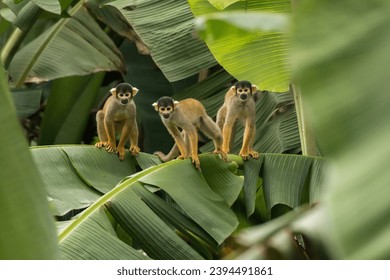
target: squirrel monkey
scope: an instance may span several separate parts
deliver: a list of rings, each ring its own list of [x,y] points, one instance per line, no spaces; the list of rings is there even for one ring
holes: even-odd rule
[[[258,158],[258,153],[252,149],[255,136],[255,116],[256,112],[255,103],[257,99],[256,93],[258,89],[257,85],[253,85],[248,81],[239,81],[229,89],[225,96],[224,103],[217,113],[217,123],[223,133],[223,142],[222,149],[224,153],[229,153],[233,139],[232,135],[235,129],[236,120],[240,120],[245,127],[242,147],[239,154],[244,160],[248,160],[249,157]]]
[[[226,161],[227,157],[225,152],[223,152],[221,148],[223,141],[221,132],[219,128],[207,114],[205,108],[198,100],[191,98],[186,99],[179,102],[174,100],[170,97],[161,97],[158,101],[152,104],[159,113],[162,121],[165,126],[174,139],[176,147],[174,146],[169,154],[173,154],[177,147],[180,152],[178,159],[184,159],[190,157],[197,168],[200,168],[200,162],[198,156],[198,130],[202,131],[205,135],[214,141],[215,148],[214,153],[221,154],[222,159]],[[164,161],[161,152],[156,154]],[[178,128],[182,129],[181,133]],[[169,160],[169,156],[165,160]]]
[[[140,150],[138,146],[138,127],[136,121],[136,106],[132,98],[137,94],[138,89],[127,83],[119,83],[116,87],[111,89],[110,91],[112,95],[107,99],[103,107],[103,109],[98,111],[96,116],[98,136],[100,141],[94,145],[98,148],[105,147],[109,153],[116,152],[120,160],[125,160],[125,145],[129,138],[131,143],[130,150],[131,155],[137,156]],[[115,135],[117,133],[122,133],[117,147]]]

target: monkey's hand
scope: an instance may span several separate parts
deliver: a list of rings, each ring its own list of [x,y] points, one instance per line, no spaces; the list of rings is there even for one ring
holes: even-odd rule
[[[223,151],[220,149],[216,149],[212,152],[215,154],[220,154],[223,161],[227,162],[228,161],[227,158],[227,154]]]
[[[107,142],[105,142],[99,141],[101,142],[97,142],[95,145],[96,148],[100,148],[105,147],[107,146]]]
[[[198,156],[191,156],[192,162],[195,166],[197,168],[195,169],[200,169],[200,162]]]
[[[108,142],[106,146],[106,151],[110,153],[115,152],[116,150],[116,144],[115,144]]]
[[[116,150],[117,155],[118,153],[119,160],[121,160],[121,161],[125,159],[125,148],[123,147],[118,147]]]
[[[139,147],[135,145],[131,145],[129,150],[130,150],[131,155],[133,156],[137,156],[139,154],[140,150],[140,149]]]

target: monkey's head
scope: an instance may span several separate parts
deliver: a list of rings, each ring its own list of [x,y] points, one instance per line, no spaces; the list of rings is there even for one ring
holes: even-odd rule
[[[257,92],[258,88],[256,85],[252,85],[249,81],[242,80],[244,81],[239,81],[233,86],[231,88],[235,94],[235,95],[239,97],[240,101],[244,102],[250,97]]]
[[[175,106],[180,102],[176,101],[170,97],[166,96],[162,97],[158,100],[159,101],[153,103],[152,106],[154,106],[155,110],[159,112],[160,116],[165,119],[169,119],[169,118],[172,114],[174,112]]]
[[[113,88],[110,90],[111,94],[115,96],[118,103],[124,106],[125,106],[130,103],[130,102],[135,95],[137,94],[138,90],[136,87],[132,87],[130,84],[126,83],[120,83],[114,88]]]

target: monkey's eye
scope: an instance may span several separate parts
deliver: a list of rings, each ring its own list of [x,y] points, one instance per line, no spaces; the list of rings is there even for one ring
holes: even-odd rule
[[[245,93],[249,93],[249,89],[248,88],[244,88],[246,89],[243,89],[244,94]]]
[[[166,109],[168,112],[172,110],[172,107],[167,107]]]
[[[243,90],[240,88],[238,89],[237,90],[238,93],[242,93]]]
[[[130,93],[126,93],[128,92],[124,93],[120,93],[119,92],[118,97],[122,98],[126,97],[124,98],[128,98],[130,95]]]

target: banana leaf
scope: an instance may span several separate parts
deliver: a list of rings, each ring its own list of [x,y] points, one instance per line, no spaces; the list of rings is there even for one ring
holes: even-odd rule
[[[219,64],[238,80],[248,80],[257,85],[262,89],[277,92],[288,91],[291,80],[291,68],[289,38],[286,32],[289,25],[289,16],[291,9],[291,1],[217,1],[197,0],[188,0],[192,11],[197,20],[197,30],[200,37],[204,40]]]
[[[1,144],[0,152],[1,156],[0,165],[0,176],[1,180],[0,189],[0,218],[1,222],[0,239],[0,259],[53,259],[58,258],[58,249],[56,239],[54,224],[50,214],[43,184],[37,169],[28,150],[27,145],[16,117],[16,112],[12,103],[12,98],[6,82],[5,73],[2,67],[0,70],[0,102],[2,105],[0,112],[0,120],[2,124],[0,127],[1,139]]]
[[[11,81],[17,88],[27,82],[32,82],[36,83],[73,75],[84,75],[97,72],[106,71],[115,71],[124,72],[125,68],[121,54],[113,42],[83,7],[82,2],[80,2],[69,11],[70,17],[63,18],[17,52],[10,64],[9,71]]]
[[[181,0],[172,0],[166,1],[148,0],[136,1],[120,0],[112,2],[106,4],[117,8],[130,25],[131,25],[150,51],[151,56],[167,78],[171,82],[180,80],[189,77],[217,64],[214,58],[203,41],[193,36],[195,28],[193,17],[187,1]]]

